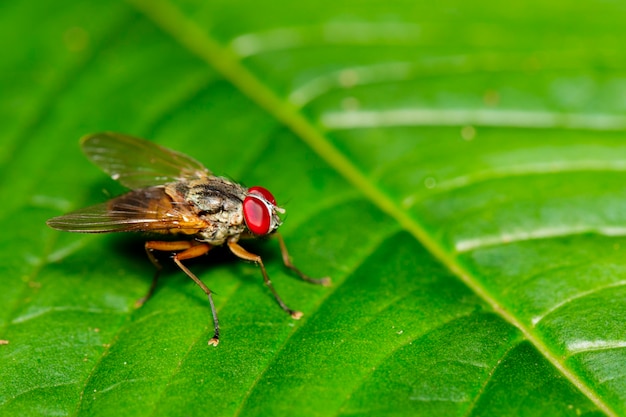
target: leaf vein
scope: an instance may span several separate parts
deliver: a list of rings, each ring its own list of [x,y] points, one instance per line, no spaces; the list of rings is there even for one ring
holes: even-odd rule
[[[583,291],[567,298],[558,303],[555,304],[540,314],[533,317],[532,322],[533,327],[535,327],[544,319],[548,316],[563,308],[569,304],[575,301],[593,294],[598,293],[607,289],[620,287],[626,285],[626,280],[621,280],[616,282],[605,285],[599,286],[595,288],[585,291]]]
[[[617,237],[626,236],[626,227],[614,226],[570,225],[564,225],[556,227],[550,227],[504,232],[498,235],[484,236],[477,238],[460,240],[455,243],[455,250],[460,254],[495,246],[505,245],[517,242],[552,239],[592,233],[609,237]]]
[[[490,370],[488,376],[482,383],[479,390],[477,392],[473,401],[469,405],[464,415],[469,417],[475,408],[480,398],[487,388],[495,373],[498,368],[504,360],[514,349],[518,347],[522,340],[518,340],[514,342],[516,343],[511,343],[511,345],[508,349],[503,352],[499,359]]]

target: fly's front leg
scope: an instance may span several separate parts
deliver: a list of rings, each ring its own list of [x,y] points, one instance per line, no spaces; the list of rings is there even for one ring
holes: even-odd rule
[[[290,315],[293,319],[300,319],[302,316],[302,312],[290,309],[282,300],[274,288],[270,280],[260,256],[249,252],[242,247],[236,242],[232,241],[228,241],[229,248],[233,254],[242,259],[254,262],[258,264],[262,272],[263,278],[265,283],[271,291],[281,308]]]
[[[160,266],[152,254],[152,250],[167,251],[173,252],[182,251],[173,255],[173,259],[176,264],[188,276],[204,291],[208,298],[211,309],[214,325],[214,335],[207,343],[216,347],[219,342],[219,322],[215,306],[212,297],[212,291],[184,265],[181,261],[198,257],[207,253],[212,247],[210,244],[193,241],[178,241],[174,242],[162,241],[150,241],[146,243],[146,249],[153,263],[160,269]]]
[[[283,238],[281,234],[277,232],[274,233],[278,239],[284,264],[288,268],[293,271],[303,280],[314,284],[326,286],[331,286],[331,277],[316,278],[312,278],[305,274],[301,272],[298,268],[293,265],[291,261]]]

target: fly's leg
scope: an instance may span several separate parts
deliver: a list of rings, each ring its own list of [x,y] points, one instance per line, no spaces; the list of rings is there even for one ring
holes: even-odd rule
[[[283,237],[276,231],[275,235],[278,239],[284,264],[288,268],[293,271],[303,280],[314,284],[326,286],[331,286],[331,277],[316,278],[312,278],[307,275],[303,273],[296,267],[292,263],[289,256]]]
[[[208,298],[212,314],[214,325],[214,335],[207,343],[216,347],[219,342],[219,324],[216,309],[212,297],[212,291],[184,265],[181,261],[198,257],[207,253],[212,247],[211,245],[194,241],[148,241],[145,245],[148,255],[160,271],[161,267],[152,253],[153,250],[174,252],[181,251],[173,256],[173,260],[182,271],[188,276],[204,291]],[[153,281],[153,286],[156,284]]]
[[[147,256],[156,269],[150,288],[146,294],[135,302],[135,307],[138,308],[142,306],[153,294],[156,288],[159,277],[162,270],[162,266],[153,253],[154,250],[174,252],[184,250],[190,248],[194,244],[190,241],[147,241],[144,246]]]
[[[135,301],[135,308],[140,308],[146,301],[152,297],[156,288],[160,274],[162,270],[162,266],[154,255],[152,246],[150,245],[154,242],[146,242],[144,246],[147,255],[149,259],[154,266],[155,267],[155,271],[151,285],[149,289],[144,296],[139,299]]]
[[[265,283],[271,291],[276,300],[282,309],[295,319],[300,319],[302,316],[302,312],[290,309],[282,300],[274,288],[270,280],[260,256],[249,252],[242,247],[236,242],[232,241],[228,241],[228,246],[232,253],[242,259],[254,262],[258,264],[262,272],[263,278]]]
[[[181,262],[182,260],[195,258],[206,254],[212,247],[211,245],[204,243],[192,247],[177,254],[173,258],[176,263],[196,284],[202,288],[208,298],[214,323],[214,335],[208,342],[209,345],[217,346],[219,342],[219,325],[217,313],[212,297],[210,289],[185,266]]]

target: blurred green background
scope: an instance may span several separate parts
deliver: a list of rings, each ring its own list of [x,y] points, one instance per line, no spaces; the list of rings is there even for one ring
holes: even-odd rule
[[[174,0],[111,2],[65,0],[0,3],[0,336],[0,415],[130,415],[467,416],[626,415],[626,256],[626,62],[623,1],[538,2],[446,1],[269,2]],[[276,306],[255,265],[237,261],[224,250],[188,264],[214,292],[223,332],[219,347],[206,346],[212,329],[205,295],[183,274],[170,266],[154,297],[139,310],[132,305],[148,288],[154,271],[143,252],[141,236],[63,234],[47,228],[44,220],[124,191],[82,156],[77,141],[84,134],[107,130],[140,136],[191,155],[218,174],[270,189],[287,211],[281,229],[296,265],[313,276],[331,275],[334,286],[323,289],[298,281],[282,267],[277,241],[245,243],[247,248],[262,255],[275,286],[289,305],[304,312],[303,320],[293,321]]]

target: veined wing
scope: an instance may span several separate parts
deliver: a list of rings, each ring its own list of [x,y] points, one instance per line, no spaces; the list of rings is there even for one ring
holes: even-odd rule
[[[122,134],[110,132],[104,132],[85,136],[81,140],[81,145],[84,152],[90,160],[113,178],[128,188],[135,189],[148,187],[186,179],[194,179],[208,177],[212,173],[195,159],[183,154],[163,147],[149,141]]]
[[[173,202],[165,192],[163,187],[153,187],[131,191],[104,203],[88,207],[48,220],[47,224],[54,229],[71,232],[92,233],[141,231],[145,232],[193,234],[210,226],[207,222],[197,217],[185,204]]]

